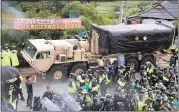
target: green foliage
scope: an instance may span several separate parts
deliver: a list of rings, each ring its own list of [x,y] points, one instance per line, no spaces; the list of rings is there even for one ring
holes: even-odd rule
[[[28,31],[15,30],[11,29],[2,29],[2,33],[1,38],[2,36],[1,41],[2,39],[2,45],[5,45],[3,44],[8,43],[10,45],[16,45],[19,50],[20,45],[25,41],[29,39],[29,35],[30,35]]]
[[[87,32],[88,31],[91,29],[91,25],[90,21],[87,17],[81,16],[82,20],[82,24],[85,28]]]
[[[130,15],[137,14],[138,13],[140,9],[138,8],[130,8],[127,13],[128,16],[132,16]]]
[[[75,29],[69,29],[65,30],[65,33],[63,39],[67,38],[69,35],[79,35],[80,31],[86,32],[84,31],[86,31],[85,27],[81,27],[83,28]]]
[[[76,2],[72,2],[65,5],[61,12],[62,17],[67,18],[69,17],[69,12],[72,11],[76,13],[78,17],[79,16],[82,14],[83,10],[83,8],[80,2],[78,1],[74,1]]]

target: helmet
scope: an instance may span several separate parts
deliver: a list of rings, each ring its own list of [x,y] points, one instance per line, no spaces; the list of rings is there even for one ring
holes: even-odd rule
[[[168,68],[166,66],[164,69],[164,73],[167,73],[168,72]]]
[[[46,89],[50,89],[51,88],[49,84],[46,88]]]
[[[82,79],[84,79],[88,76],[86,74],[82,74]]]
[[[101,75],[105,72],[102,70],[100,70],[99,73]]]
[[[104,67],[104,69],[107,73],[109,71],[108,67]]]
[[[106,98],[111,98],[113,97],[109,94],[106,94]]]
[[[16,46],[12,45],[14,46],[11,46],[11,49],[14,50],[16,49]]]
[[[114,98],[118,98],[120,96],[118,92],[115,92],[114,97]]]
[[[146,62],[146,66],[149,67],[153,66],[152,65],[152,63],[150,62]]]
[[[161,101],[163,100],[163,98],[160,94],[159,96],[157,96],[156,100]]]
[[[75,78],[76,74],[75,76],[75,73],[70,73],[70,78]]]
[[[109,103],[111,102],[111,99],[110,98],[106,98],[106,102]]]
[[[117,60],[113,60],[115,61],[112,63],[116,65],[118,62]]]
[[[94,97],[93,102],[96,102],[94,103],[98,102],[98,98],[96,97]]]
[[[139,68],[142,70],[146,70],[146,66],[144,65],[143,65]]]
[[[125,65],[121,65],[120,68],[122,69],[126,69],[126,66]]]
[[[3,46],[5,47],[8,47],[9,45],[7,43]]]
[[[80,72],[79,70],[79,75],[85,74],[84,73],[84,71],[82,69]]]
[[[88,74],[92,74],[92,73],[91,69],[88,69]]]

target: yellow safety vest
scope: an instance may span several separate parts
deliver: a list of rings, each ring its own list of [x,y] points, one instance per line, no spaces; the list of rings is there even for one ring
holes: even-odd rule
[[[105,84],[109,84],[110,83],[110,79],[109,81],[108,77],[106,73],[106,80]]]
[[[99,85],[96,85],[94,88],[93,86],[91,91],[93,92],[98,90],[99,89]]]
[[[2,55],[3,54],[4,65],[7,66],[7,65],[11,66],[10,53],[4,50],[3,51]]]
[[[163,76],[163,80],[168,82],[170,80],[165,76]]]
[[[18,66],[19,65],[19,61],[17,55],[17,51],[16,50],[12,50],[11,53],[10,58],[11,56],[12,66]]]
[[[77,77],[77,79],[80,83],[84,83],[85,82],[81,77],[79,74]]]
[[[5,52],[6,51],[2,51],[1,54],[1,66],[6,66],[5,59],[4,60]]]
[[[12,95],[13,95],[12,92],[14,90],[10,90],[9,93],[10,96],[9,101],[12,105],[14,109],[18,108],[16,107],[16,103],[17,99],[13,99],[15,100],[13,102]]]
[[[76,86],[73,80],[72,83],[72,87],[68,87],[68,92],[71,93],[75,93],[77,89],[76,90]]]
[[[137,103],[138,111],[142,111],[143,110],[143,106],[147,104],[144,104],[144,103],[140,101]]]
[[[118,85],[122,87],[124,87],[125,84],[126,83],[119,80],[118,81]]]
[[[99,77],[99,83],[100,83],[104,80],[105,76],[103,73],[102,76]]]
[[[87,100],[90,102],[91,106],[93,102],[90,96],[86,96],[86,100]]]

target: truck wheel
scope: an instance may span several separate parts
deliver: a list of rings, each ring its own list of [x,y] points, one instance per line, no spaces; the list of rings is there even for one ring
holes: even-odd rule
[[[129,62],[130,66],[130,70],[132,70],[132,69],[136,71],[138,71],[139,65],[137,59],[133,58],[129,58],[126,62],[128,62],[125,64],[128,64]]]
[[[47,77],[48,79],[53,80],[62,80],[66,77],[67,71],[66,73],[65,67],[61,66],[54,66],[54,68],[53,66],[49,72],[48,71]]]
[[[150,56],[147,56],[143,58],[140,64],[140,66],[145,65],[146,62],[149,62],[155,65],[154,59]]]
[[[75,73],[76,75],[79,74],[79,71],[83,70],[85,73],[87,69],[85,64],[81,63],[78,63],[74,65],[71,70],[70,73]]]

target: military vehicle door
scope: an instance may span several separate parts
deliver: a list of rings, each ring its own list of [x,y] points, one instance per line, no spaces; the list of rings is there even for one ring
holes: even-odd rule
[[[39,51],[36,56],[35,63],[35,68],[39,71],[46,71],[50,68],[51,64],[51,55],[50,51]]]

